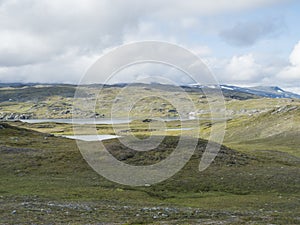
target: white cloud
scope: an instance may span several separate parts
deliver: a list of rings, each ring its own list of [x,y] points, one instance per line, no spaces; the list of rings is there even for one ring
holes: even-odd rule
[[[98,55],[78,55],[78,51],[70,50],[64,54],[56,57],[51,60],[36,64],[30,64],[19,66],[4,67],[0,67],[0,81],[5,82],[17,82],[21,81],[24,82],[57,83],[61,82],[64,83],[76,83],[80,80],[81,76],[85,73],[87,68],[100,56]]]
[[[260,19],[256,21],[239,22],[233,27],[229,29],[228,28],[220,32],[220,35],[228,44],[236,46],[250,46],[254,44],[259,40],[272,38],[278,36],[283,33],[284,33],[286,26],[282,18],[267,18],[263,19]]]
[[[187,49],[190,49],[192,52],[200,57],[202,57],[207,56],[212,54],[212,50],[207,46],[203,46],[199,45],[197,46],[193,46]]]
[[[181,26],[185,29],[195,28],[195,27],[199,25],[199,23],[198,19],[190,17],[186,17],[186,18],[181,19],[179,23],[180,23]]]
[[[292,92],[300,95],[300,87],[292,87],[288,88],[285,88],[286,91]]]
[[[168,84],[174,84],[178,85],[190,83],[193,83],[193,80],[187,75],[181,71],[171,66],[159,63],[154,63],[152,62],[150,63],[134,64],[126,67],[122,70],[115,74],[110,79],[108,83],[118,83],[141,82],[145,83],[158,82]]]
[[[248,55],[237,56],[233,56],[229,63],[225,68],[225,74],[230,77],[228,77],[230,80],[239,82],[240,81],[244,81],[242,82],[249,81],[254,81],[259,77],[260,77],[261,70],[261,66],[257,63],[256,63],[254,58],[252,54],[246,54]]]
[[[212,58],[209,57],[205,59],[206,64],[209,66],[216,75],[220,83],[232,84],[242,86],[256,86],[261,85],[274,86],[276,85],[281,87],[288,91],[300,94],[300,40],[294,47],[289,57],[289,64],[286,66],[285,60],[276,56],[269,55],[262,57],[258,57],[257,55],[249,53],[244,55],[234,56],[229,60],[228,59]]]
[[[281,2],[286,0],[249,0],[237,1],[233,4],[230,0],[209,1],[204,0],[194,1],[170,0],[162,1],[154,0],[150,1],[130,0],[126,1],[120,0],[89,0],[85,1],[75,0],[67,0],[63,1],[57,0],[26,0],[22,1],[2,0],[0,4],[0,82],[6,81],[51,82],[69,81],[76,82],[93,61],[95,57],[107,49],[126,42],[146,39],[170,41],[175,43],[186,44],[181,41],[176,37],[181,35],[185,29],[193,29],[198,26],[198,21],[201,16],[219,15],[223,13],[234,12],[267,6]],[[198,55],[208,55],[212,53],[209,47],[194,44],[191,48]],[[173,23],[166,31],[164,25],[171,23]]]
[[[287,66],[280,71],[277,75],[277,79],[278,79],[285,82],[294,82],[298,83],[299,86],[300,84],[300,40],[295,46],[289,57],[290,65]]]
[[[300,40],[295,46],[291,54],[290,55],[290,61],[291,65],[296,66],[300,66]]]
[[[186,1],[178,0],[171,0],[159,1],[157,0],[147,1],[146,5],[144,1],[134,0],[136,1],[125,1],[128,2],[134,3],[137,5],[143,4],[146,7],[150,5],[156,5],[157,14],[163,17],[178,17],[187,15],[192,16],[201,14],[202,15],[210,15],[222,13],[226,12],[230,12],[239,11],[247,9],[251,9],[281,2],[287,2],[284,0],[249,0],[237,1],[233,2],[229,0],[220,0],[216,1],[212,0],[211,1],[203,0]]]
[[[170,42],[175,43],[177,42],[176,38],[170,35],[163,34],[157,29],[157,25],[153,22],[147,21],[140,21],[135,27],[129,28],[123,33],[123,42],[126,43],[137,41],[149,40],[166,41]]]
[[[0,66],[19,66],[27,64],[38,63],[49,59],[56,49],[50,46],[47,39],[43,39],[25,32],[11,31],[0,31]]]
[[[275,74],[282,69],[282,59],[274,58],[270,55],[262,57],[252,53],[241,55],[234,55],[231,59],[210,57],[205,58],[205,62],[214,73],[218,79],[220,83],[226,84],[230,84],[242,86],[272,85],[288,86],[289,84],[286,82],[284,83],[275,78]]]

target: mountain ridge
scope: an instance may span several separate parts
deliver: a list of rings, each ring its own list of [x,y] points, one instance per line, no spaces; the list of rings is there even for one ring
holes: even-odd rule
[[[185,85],[180,85],[180,87],[184,88],[207,89],[215,89],[220,88],[223,92],[230,91],[246,94],[257,95],[255,96],[270,98],[295,98],[300,99],[300,95],[292,92],[286,91],[282,88],[278,86],[263,86],[243,87],[232,85],[223,84],[219,85],[212,85],[190,84]],[[37,87],[46,86],[53,87],[60,86],[77,87],[78,85],[74,84],[54,83],[23,83],[0,83],[0,88],[16,88]],[[163,86],[174,86],[170,85],[157,83],[143,84],[145,83],[117,83],[115,84],[90,84],[80,85],[80,86],[93,87],[97,87],[97,86],[101,87],[105,86],[112,87],[124,87],[128,85],[135,85],[158,86],[156,85]]]
[[[277,98],[300,98],[300,95],[299,95],[295,93],[286,91],[281,88],[277,86],[262,86],[246,87],[242,87],[230,85],[220,85],[222,89],[231,88],[234,90],[241,92],[254,94],[262,97]]]

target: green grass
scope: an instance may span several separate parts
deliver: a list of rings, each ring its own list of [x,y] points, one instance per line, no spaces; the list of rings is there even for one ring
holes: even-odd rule
[[[92,223],[143,224],[203,224],[207,223],[242,224],[300,224],[300,161],[299,156],[300,113],[298,100],[257,98],[257,96],[225,92],[228,119],[224,144],[216,159],[208,169],[200,173],[198,167],[206,141],[200,138],[194,155],[182,170],[164,182],[147,187],[131,187],[114,183],[100,176],[87,165],[79,151],[75,141],[60,137],[60,135],[73,135],[73,128],[71,124],[48,123],[32,124],[17,122],[0,123],[0,223],[6,224],[41,223],[69,223],[73,224]],[[157,136],[167,134],[166,138],[158,149],[143,153],[130,150],[115,140],[105,141],[105,145],[116,158],[131,165],[149,165],[162,160],[170,154],[176,145],[180,131],[150,130],[150,125],[156,122],[145,123],[141,120],[154,116],[173,116],[177,113],[169,113],[173,106],[161,100],[152,98],[137,102],[130,115],[138,119],[131,123],[129,128],[122,124],[117,126],[122,132],[122,136],[128,135],[129,131],[141,138],[147,137],[150,133]],[[49,87],[28,88],[14,89],[1,88],[0,93],[0,113],[32,113],[39,118],[71,118],[71,113],[64,114],[60,113],[72,108],[75,86],[62,86]],[[106,87],[96,105],[96,113],[110,115],[110,108],[116,95],[120,92],[120,87]],[[165,86],[149,87],[142,85],[135,85],[130,93],[152,94],[154,90],[158,93],[181,97],[174,88]],[[202,92],[193,89],[187,91],[198,109],[206,110],[208,106]],[[212,125],[221,127],[218,121],[200,120],[201,138],[208,139]],[[194,121],[172,121],[166,123],[166,128],[195,127]],[[100,87],[82,87],[88,99],[87,104],[91,105]],[[115,134],[111,125],[96,125],[97,134]],[[88,110],[83,105],[78,108],[80,117],[93,117],[93,112]],[[81,127],[81,134],[89,134],[89,125]],[[193,136],[194,131],[182,131],[183,135],[188,134]],[[127,110],[120,110],[120,116]],[[123,108],[122,99],[119,106]],[[7,98],[14,99],[7,102]]]
[[[191,88],[180,89],[173,86],[160,85],[135,84],[124,89],[116,86],[106,86],[101,89],[102,85],[94,85],[77,87],[73,85],[42,85],[35,87],[9,88],[0,88],[0,115],[13,113],[30,115],[34,118],[71,118],[72,114],[67,112],[72,111],[74,102],[76,106],[73,115],[80,117],[94,117],[95,113],[109,117],[111,112],[111,108],[113,104],[119,106],[120,110],[116,110],[119,117],[127,116],[127,110],[124,110],[128,103],[126,100],[139,96],[153,96],[153,93],[158,96],[162,96],[168,99],[176,99],[182,108],[188,114],[192,110],[187,103],[187,98],[190,98],[195,105],[197,109],[208,110],[207,100],[201,89]],[[169,102],[157,97],[147,97],[135,102],[131,112],[131,116],[136,117],[150,115],[155,116],[170,117],[178,115],[174,110],[174,106]],[[242,99],[257,98],[257,96],[240,93],[239,94]],[[227,91],[223,92],[226,98],[231,99],[236,94]],[[77,89],[81,90],[81,98],[74,100],[74,95]],[[211,93],[209,97],[212,101],[216,100],[215,94]]]
[[[0,130],[1,155],[0,211],[3,223],[47,223],[51,222],[60,223],[85,223],[110,222],[136,224],[145,223],[158,223],[166,220],[168,224],[176,223],[196,224],[207,221],[226,221],[232,224],[245,224],[251,220],[259,224],[275,223],[284,224],[297,224],[299,215],[300,169],[298,158],[282,157],[282,153],[277,155],[270,152],[253,156],[242,153],[223,147],[215,161],[208,169],[201,173],[197,170],[199,162],[206,141],[200,140],[195,154],[187,165],[178,173],[164,182],[148,187],[139,187],[135,188],[110,182],[93,171],[83,159],[74,141],[3,124],[5,128]],[[116,141],[111,140],[105,142],[114,155],[132,164],[145,164],[156,162],[153,156],[158,152],[139,153],[127,159],[121,156],[130,152]],[[166,157],[176,143],[177,137],[167,137],[168,148],[159,149],[162,158]],[[121,147],[125,151],[118,151]],[[16,213],[12,214],[15,209]]]

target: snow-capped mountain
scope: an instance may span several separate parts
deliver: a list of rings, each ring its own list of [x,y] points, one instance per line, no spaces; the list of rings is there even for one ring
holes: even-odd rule
[[[241,87],[229,85],[220,85],[221,87],[221,89],[230,90],[246,93],[254,94],[259,96],[271,98],[300,98],[300,95],[290,92],[284,90],[279,87],[275,86],[266,86],[246,87]]]
[[[206,86],[198,84],[191,84],[190,87],[205,88],[210,88],[214,89],[220,87],[221,87],[222,90],[227,91],[231,91],[245,93],[252,94],[263,97],[272,98],[300,98],[300,95],[290,92],[284,90],[279,87],[275,86],[266,86],[246,87],[242,87],[230,85],[226,85],[224,84],[219,86],[217,85],[208,85]]]

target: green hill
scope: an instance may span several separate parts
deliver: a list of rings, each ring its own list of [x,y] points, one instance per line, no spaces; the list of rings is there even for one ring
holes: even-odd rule
[[[1,176],[0,197],[1,204],[0,209],[2,223],[73,223],[77,224],[101,222],[128,223],[161,223],[176,224],[180,223],[195,224],[207,222],[220,222],[234,224],[246,224],[250,220],[262,224],[270,223],[289,224],[295,224],[299,222],[299,211],[300,169],[299,158],[280,152],[269,152],[265,155],[252,156],[223,146],[215,161],[205,172],[198,172],[198,166],[206,141],[200,139],[194,155],[186,166],[176,175],[161,183],[148,187],[135,188],[113,183],[100,176],[91,169],[83,159],[76,145],[75,141],[17,127],[2,122],[0,132],[0,172]],[[143,154],[131,151],[116,140],[105,141],[105,144],[114,156],[130,164],[150,164],[162,159],[170,153],[177,142],[177,137],[166,137],[162,146],[155,151],[147,152]],[[157,158],[158,152],[163,154],[159,154],[161,158]]]
[[[300,133],[300,106],[292,105],[288,105],[284,106],[281,106],[264,113],[251,117],[242,117],[230,120],[227,124],[227,131],[225,139],[225,143],[230,146],[240,149],[251,150],[276,150],[290,153],[296,156],[300,157],[300,150],[299,152],[300,141],[299,137]]]

